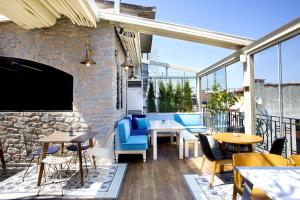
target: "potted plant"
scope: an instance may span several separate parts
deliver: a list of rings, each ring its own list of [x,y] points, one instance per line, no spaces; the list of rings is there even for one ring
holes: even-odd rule
[[[214,82],[210,96],[207,106],[207,108],[209,112],[209,123],[210,133],[214,132],[216,128],[215,126],[216,121],[216,117],[220,116],[220,119],[224,124],[225,120],[225,116],[224,114],[230,111],[230,107],[234,105],[238,100],[232,93],[224,89],[220,86],[220,84],[215,81]],[[220,131],[224,131],[223,126]]]

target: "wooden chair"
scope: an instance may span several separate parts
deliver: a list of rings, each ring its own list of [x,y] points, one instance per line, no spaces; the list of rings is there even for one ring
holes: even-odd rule
[[[229,154],[227,154],[223,151],[218,148],[213,148],[213,150],[210,146],[206,135],[200,133],[199,136],[199,138],[203,154],[204,154],[203,157],[201,167],[201,172],[205,161],[205,159],[207,159],[215,164],[213,164],[213,169],[210,182],[210,186],[213,187],[214,178],[216,171],[217,165],[220,165],[221,171],[222,173],[224,165],[228,164],[232,164],[232,156]]]
[[[300,166],[300,155],[290,155],[289,157],[290,165],[293,166]]]
[[[279,155],[259,153],[255,152],[256,153],[240,153],[233,155],[233,167],[240,166],[288,166],[288,160]],[[233,200],[237,199],[237,194],[238,192],[241,196],[243,191],[242,183],[242,179],[239,173],[234,170],[234,177],[233,196]],[[269,199],[269,197],[265,195],[265,193],[257,188],[253,188],[251,195],[251,199]]]
[[[2,145],[1,141],[1,137],[0,139],[0,155],[1,165],[3,169],[6,169],[5,161],[4,156]]]

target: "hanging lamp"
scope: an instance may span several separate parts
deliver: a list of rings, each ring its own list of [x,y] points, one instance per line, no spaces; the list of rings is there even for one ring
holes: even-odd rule
[[[133,68],[134,66],[131,62],[129,56],[129,51],[126,51],[126,55],[125,62],[120,66],[125,67],[123,68],[127,71],[130,69],[128,68]]]
[[[91,56],[93,55],[93,49],[91,48],[90,41],[87,41],[86,46],[86,53],[85,57],[80,63],[85,65],[88,66],[96,64],[96,63],[92,58]]]

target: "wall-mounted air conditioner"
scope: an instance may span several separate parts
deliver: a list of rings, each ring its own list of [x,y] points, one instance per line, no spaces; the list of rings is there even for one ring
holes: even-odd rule
[[[127,85],[127,114],[143,114],[143,84],[142,80],[138,80],[137,79],[133,80],[128,80]]]

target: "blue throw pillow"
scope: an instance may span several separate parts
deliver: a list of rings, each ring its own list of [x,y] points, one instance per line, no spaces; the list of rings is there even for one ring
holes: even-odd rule
[[[137,122],[138,129],[147,129],[149,127],[149,123],[147,118],[136,118],[136,122]]]

